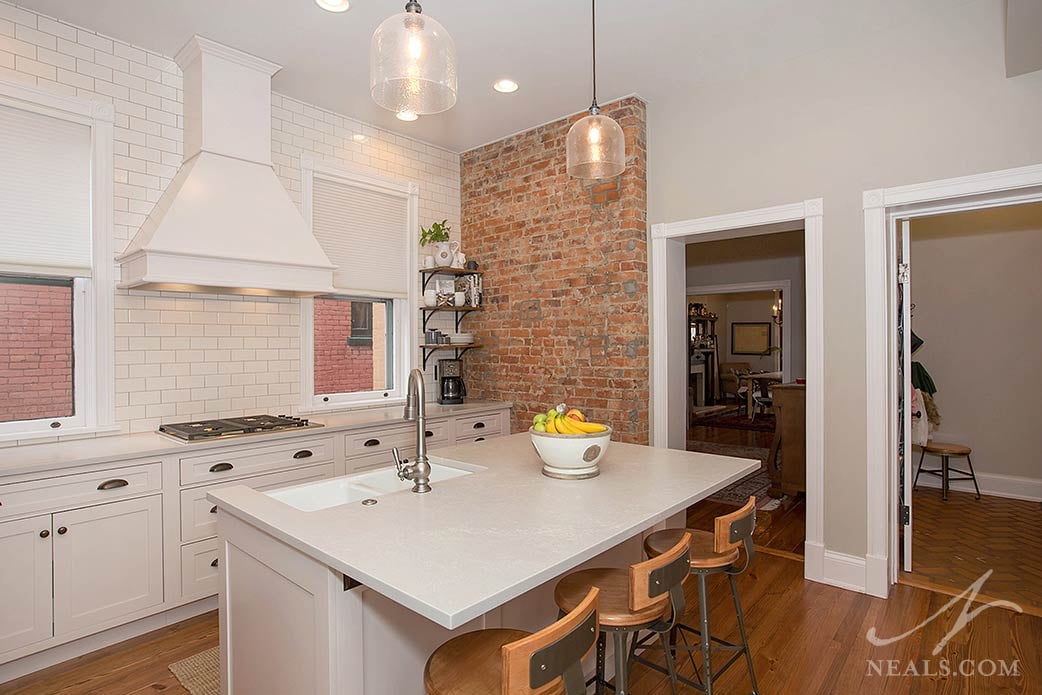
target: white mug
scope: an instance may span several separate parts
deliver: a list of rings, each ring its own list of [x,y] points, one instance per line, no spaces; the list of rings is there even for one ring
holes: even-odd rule
[[[423,295],[424,303],[426,307],[437,307],[437,291],[433,289],[428,290],[424,291]]]
[[[454,293],[454,302],[455,306],[465,306],[466,302],[466,293],[462,291],[458,291]]]
[[[433,255],[427,255],[424,257],[423,264],[424,268],[430,269],[435,267],[435,259]]]

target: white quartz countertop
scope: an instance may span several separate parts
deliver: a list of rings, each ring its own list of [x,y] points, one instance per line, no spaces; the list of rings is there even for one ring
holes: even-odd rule
[[[471,474],[435,484],[428,495],[403,491],[382,496],[376,505],[348,504],[306,513],[257,491],[241,486],[223,488],[208,496],[220,508],[446,628],[453,629],[558,576],[758,469],[760,461],[613,442],[600,464],[600,476],[582,481],[545,478],[527,432],[441,450],[431,456],[432,463],[486,467]]]
[[[312,422],[319,423],[324,427],[289,430],[193,442],[184,442],[156,433],[121,434],[40,444],[5,447],[0,448],[0,476],[46,471],[110,461],[119,461],[143,457],[155,457],[201,453],[215,448],[272,443],[289,438],[315,436],[365,428],[399,424],[406,427],[410,424],[403,419],[403,406],[396,405],[386,407],[363,409],[311,416],[307,416]],[[431,420],[507,408],[511,404],[498,401],[473,401],[458,405],[427,404],[427,417]]]

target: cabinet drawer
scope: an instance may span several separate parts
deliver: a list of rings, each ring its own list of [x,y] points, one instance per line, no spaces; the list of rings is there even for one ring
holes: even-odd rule
[[[456,444],[462,445],[463,444],[474,443],[489,440],[501,436],[498,434],[485,434],[475,437],[464,437],[456,440]]]
[[[162,487],[162,466],[160,462],[155,462],[85,473],[9,484],[0,486],[0,519],[33,512],[46,511],[111,501],[147,493],[160,491]]]
[[[261,491],[333,477],[334,473],[334,463],[323,464],[225,482],[183,490],[180,494],[181,541],[188,542],[216,536],[217,507],[206,499],[207,494],[213,490],[234,485],[241,485]]]
[[[497,435],[504,432],[505,419],[503,411],[489,414],[456,418],[455,423],[455,440],[460,443],[479,436]]]
[[[349,459],[353,457],[371,455],[383,452],[389,453],[393,447],[397,447],[401,450],[415,445],[415,430],[413,426],[404,425],[391,428],[369,429],[354,433],[347,433],[344,438],[345,456]],[[426,431],[436,432],[428,427]]]
[[[333,437],[318,439],[299,439],[274,445],[244,448],[237,447],[225,449],[220,452],[196,456],[180,458],[180,481],[182,485],[214,482],[219,480],[232,479],[287,467],[333,461]]]
[[[195,597],[200,598],[218,593],[220,572],[219,565],[219,553],[220,541],[216,538],[183,545],[181,549],[181,589],[183,598]]]
[[[394,467],[394,460],[390,453],[381,453],[367,456],[351,458],[347,462],[347,475],[363,471],[385,467]],[[400,448],[400,455],[411,462],[415,457],[415,448],[411,446]]]

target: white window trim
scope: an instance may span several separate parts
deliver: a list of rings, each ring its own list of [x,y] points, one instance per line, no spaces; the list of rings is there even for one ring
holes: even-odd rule
[[[313,413],[399,404],[405,401],[405,389],[409,373],[418,361],[418,244],[410,243],[407,265],[408,298],[394,298],[392,311],[394,363],[392,389],[340,394],[316,394],[314,386],[314,301],[310,298],[301,299],[300,336],[302,413]],[[312,230],[312,189],[315,176],[334,179],[353,186],[359,186],[406,199],[408,207],[408,227],[410,231],[418,229],[419,186],[416,182],[394,180],[376,176],[368,172],[318,160],[304,153],[301,157],[302,191],[302,213],[308,228]],[[376,299],[387,299],[376,294],[367,296]]]
[[[119,430],[115,423],[114,365],[114,312],[115,266],[113,256],[113,140],[114,110],[112,104],[54,93],[37,87],[0,80],[0,104],[86,125],[91,129],[91,202],[92,278],[77,278],[74,282],[74,400],[75,416],[67,418],[15,421],[0,424],[0,441],[82,436]],[[52,427],[53,422],[61,423],[59,427]]]

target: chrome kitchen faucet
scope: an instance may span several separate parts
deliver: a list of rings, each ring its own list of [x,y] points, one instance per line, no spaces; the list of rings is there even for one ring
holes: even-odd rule
[[[418,493],[426,493],[431,491],[430,480],[431,467],[428,460],[426,442],[426,410],[424,376],[423,371],[417,368],[411,371],[408,379],[406,404],[404,411],[404,420],[416,422],[416,460],[411,464],[401,458],[398,447],[394,447],[392,451],[399,479],[415,481],[411,492]]]

